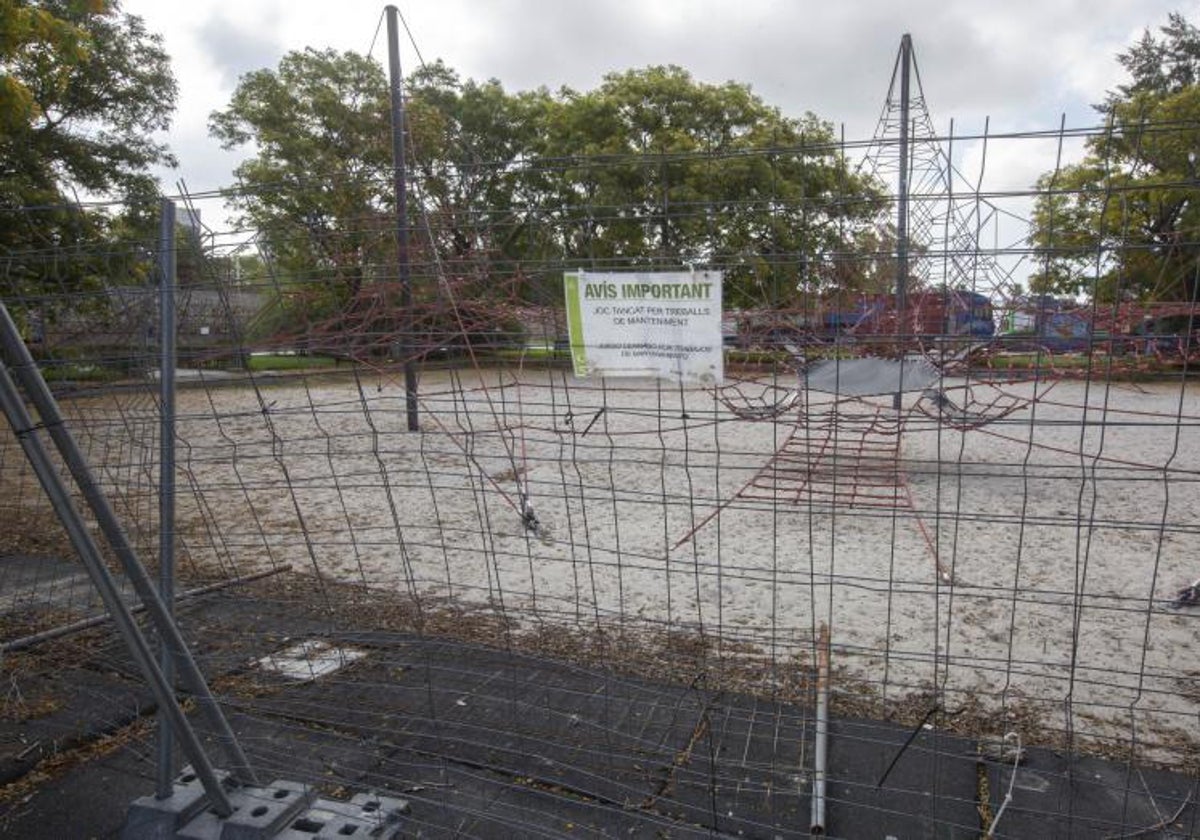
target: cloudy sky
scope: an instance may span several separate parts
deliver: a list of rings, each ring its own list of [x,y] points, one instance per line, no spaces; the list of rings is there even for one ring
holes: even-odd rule
[[[992,132],[1054,129],[1064,115],[1068,126],[1095,125],[1097,115],[1088,107],[1124,78],[1114,58],[1148,27],[1157,29],[1174,10],[1200,23],[1200,0],[847,0],[819,3],[814,0],[422,0],[397,3],[414,39],[400,45],[406,73],[421,60],[443,59],[465,77],[499,79],[509,91],[539,87],[589,89],[608,71],[670,63],[683,66],[704,82],[747,82],[764,100],[795,116],[809,110],[843,128],[849,140],[871,137],[884,102],[902,33],[910,32],[935,129],[945,133],[953,120],[956,133],[982,132],[987,117]],[[207,133],[208,114],[226,105],[240,73],[275,65],[285,52],[310,47],[368,52],[386,63],[385,31],[379,28],[384,4],[354,0],[200,0],[188,3],[122,0],[124,10],[140,16],[165,39],[181,89],[179,108],[169,140],[180,161],[180,170],[163,175],[168,186],[183,177],[192,192],[229,184],[237,155],[221,151]],[[993,188],[1024,188],[1047,164],[1023,146],[1007,153],[997,144],[990,153],[988,175]]]

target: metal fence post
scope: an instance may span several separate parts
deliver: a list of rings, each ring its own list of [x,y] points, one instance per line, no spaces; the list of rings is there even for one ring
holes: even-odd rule
[[[158,263],[160,318],[160,355],[159,376],[160,396],[159,591],[168,615],[174,618],[175,584],[175,399],[176,339],[175,287],[176,275],[175,204],[165,197],[161,203],[160,233]],[[174,746],[171,724],[164,711],[160,709],[158,721],[158,742],[157,795],[161,800],[170,797],[174,791]],[[169,639],[160,633],[160,667],[169,686],[175,687],[174,651],[170,649]]]

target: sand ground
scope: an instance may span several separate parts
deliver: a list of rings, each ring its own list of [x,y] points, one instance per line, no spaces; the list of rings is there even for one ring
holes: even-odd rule
[[[1195,724],[1200,698],[1191,652],[1200,608],[1171,609],[1166,602],[1200,575],[1195,559],[1200,533],[1200,388],[1175,384],[1031,383],[973,387],[978,404],[1017,399],[1017,411],[968,431],[934,420],[909,393],[897,415],[889,398],[836,401],[828,394],[804,393],[775,417],[744,419],[730,409],[774,402],[789,393],[790,381],[748,380],[717,393],[637,380],[583,382],[562,371],[431,372],[421,379],[420,434],[406,432],[402,380],[393,377],[313,379],[182,389],[179,396],[180,527],[187,563],[242,575],[276,564],[413,595],[490,606],[523,623],[560,623],[575,629],[650,622],[688,628],[783,659],[809,649],[817,626],[827,622],[842,677],[870,684],[884,699],[931,689],[1002,710],[1024,704],[1065,711],[1055,725],[1148,743]],[[151,485],[155,446],[152,402],[115,395],[72,401],[67,407],[109,487],[132,496]],[[963,381],[942,383],[961,402]]]

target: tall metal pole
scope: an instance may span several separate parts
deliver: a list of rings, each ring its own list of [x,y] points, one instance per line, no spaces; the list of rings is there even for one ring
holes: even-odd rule
[[[159,252],[160,356],[160,442],[159,513],[159,592],[169,617],[174,617],[175,587],[175,406],[176,326],[175,290],[176,278],[176,207],[172,201],[164,198],[161,203]],[[174,791],[174,744],[171,723],[166,711],[160,708],[158,719],[158,757],[156,794],[161,800],[170,797]],[[166,683],[173,688],[175,681],[175,651],[171,650],[168,638],[160,635],[160,666]]]
[[[407,213],[404,113],[399,45],[398,8],[389,4],[385,9],[388,33],[394,185],[397,225],[398,270],[401,287],[401,303],[403,310],[401,351],[404,361],[407,421],[408,431],[419,431],[417,405],[417,384],[413,354],[413,334],[414,316],[409,254],[409,231]]]
[[[910,78],[912,43],[910,34],[906,33],[902,36],[900,53],[901,75],[901,87],[897,221],[897,255],[895,305],[896,313],[896,339],[903,361],[907,311],[908,259],[909,242],[908,215],[910,157],[909,141],[910,117]],[[894,394],[894,409],[899,410],[901,406],[901,391]]]
[[[910,95],[911,35],[903,34],[901,45],[901,103],[900,108],[899,167],[897,222],[897,256],[896,301],[898,314],[902,315],[906,307],[908,272],[908,250],[909,244],[908,213],[910,159],[909,141],[910,121]]]

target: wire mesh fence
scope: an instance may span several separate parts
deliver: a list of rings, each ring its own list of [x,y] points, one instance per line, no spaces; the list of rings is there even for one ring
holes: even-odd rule
[[[177,526],[182,590],[230,582],[224,602],[182,613],[219,698],[240,717],[275,721],[281,732],[250,750],[263,765],[334,791],[363,781],[412,796],[434,827],[448,813],[467,818],[465,833],[533,832],[549,803],[585,826],[596,803],[617,803],[668,830],[798,831],[812,776],[811,728],[821,628],[828,630],[831,701],[846,738],[894,754],[903,744],[865,720],[932,726],[946,740],[924,745],[966,779],[964,788],[937,789],[930,818],[949,836],[972,836],[994,819],[1003,775],[981,802],[978,748],[1016,732],[1023,743],[1123,761],[1126,800],[1144,766],[1195,772],[1200,690],[1185,655],[1196,634],[1200,395],[1191,381],[1194,302],[1176,299],[1147,304],[1095,288],[1079,303],[1020,293],[1013,284],[1070,250],[1103,271],[1143,245],[1130,234],[1033,247],[1024,221],[1044,191],[987,189],[983,163],[968,190],[948,156],[941,186],[911,197],[919,218],[934,220],[917,243],[905,308],[890,291],[892,251],[863,237],[894,209],[883,188],[803,195],[784,189],[786,168],[875,159],[892,151],[886,140],[826,147],[457,164],[445,195],[415,184],[409,252],[413,306],[406,306],[387,200],[339,224],[300,216],[254,232],[197,225],[257,198],[242,191],[187,196],[178,254]],[[126,235],[5,253],[0,291],[143,560],[157,557],[159,418],[154,236]],[[650,271],[686,267],[724,272],[724,381],[700,388],[652,378],[576,377],[563,304],[563,271]],[[5,566],[0,586],[5,644],[94,615],[94,597],[67,569],[44,559]],[[70,554],[12,435],[0,439],[0,552],[27,559]],[[4,662],[14,690],[58,668],[129,671],[104,636],[88,630]],[[570,171],[571,192],[502,208],[463,199],[491,178],[535,184]],[[757,168],[778,172],[779,193],[747,199],[733,181],[728,195],[689,200],[690,185]],[[997,160],[1112,129],[986,138]],[[1068,813],[1070,826],[1124,836],[1155,821],[1130,807],[1111,817]],[[886,810],[868,795],[876,781],[842,770],[830,805]],[[502,776],[528,799],[497,805],[463,794],[477,775]],[[296,762],[283,743],[302,732],[324,739],[323,764]],[[397,753],[362,768],[353,755],[381,741]],[[40,229],[39,210],[5,211],[6,223]],[[925,780],[893,779],[915,808]],[[1185,230],[1172,246],[1196,252],[1196,232]],[[1114,181],[1100,202],[1133,201]],[[409,431],[412,369],[419,431]],[[1194,255],[1180,289],[1197,289]],[[919,138],[943,149],[957,138]]]

